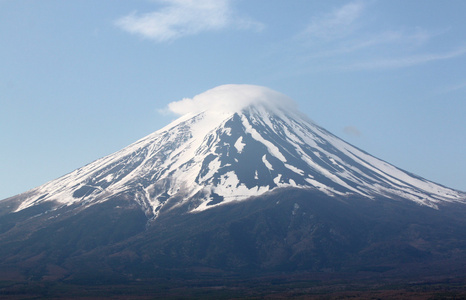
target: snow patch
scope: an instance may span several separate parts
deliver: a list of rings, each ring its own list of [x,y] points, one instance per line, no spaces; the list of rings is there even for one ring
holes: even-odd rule
[[[273,168],[272,164],[268,162],[266,158],[266,154],[264,154],[262,158],[262,161],[268,169],[272,171],[273,169]],[[257,175],[257,170],[256,173]]]
[[[305,173],[304,171],[300,169],[293,166],[294,165],[286,164],[286,163],[284,164],[285,166],[286,167],[295,173],[299,174],[300,175],[304,175]]]
[[[277,177],[276,176],[273,180],[276,185],[279,186],[281,185],[281,180],[282,174],[278,174]]]
[[[244,147],[246,144],[242,142],[243,138],[244,137],[240,136],[235,143],[234,146],[237,150],[238,153],[241,153],[243,151]]]

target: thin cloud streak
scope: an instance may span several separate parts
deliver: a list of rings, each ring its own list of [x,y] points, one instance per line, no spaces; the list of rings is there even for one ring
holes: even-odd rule
[[[194,35],[207,31],[215,31],[228,28],[245,29],[260,31],[264,28],[263,24],[247,18],[236,15],[231,6],[231,0],[198,0],[194,1],[184,0],[160,0],[155,1],[166,5],[159,10],[153,12],[141,14],[134,12],[117,20],[114,24],[127,32],[160,42],[172,41],[185,36]]]
[[[445,87],[439,90],[438,93],[442,94],[447,93],[454,92],[460,90],[466,89],[466,81],[465,81],[458,84],[453,84]]]
[[[427,30],[420,28],[404,28],[400,29],[386,28],[379,28],[374,30],[373,21],[377,16],[377,12],[370,10],[376,3],[372,1],[359,0],[348,3],[325,14],[314,17],[306,28],[295,36],[288,50],[299,64],[299,69],[310,69],[308,65],[312,65],[312,70],[317,71],[327,70],[336,71],[387,70],[404,68],[459,57],[466,53],[466,46],[440,53],[430,53],[425,47],[436,37],[446,33],[441,30]]]
[[[313,39],[315,38],[328,39],[326,40],[339,38],[348,34],[355,29],[355,23],[361,16],[365,8],[365,3],[358,1],[347,4],[331,13],[324,15],[313,20],[308,26],[305,31],[300,34],[303,37]]]
[[[376,60],[356,63],[344,67],[344,69],[349,70],[364,70],[387,69],[395,69],[414,66],[436,61],[445,60],[455,58],[466,54],[466,47],[462,47],[454,51],[438,54],[423,54],[415,55],[407,57],[391,58],[386,59],[384,58]]]
[[[418,30],[415,33],[411,33],[404,31],[387,31],[377,34],[349,39],[342,40],[341,43],[329,45],[322,45],[324,49],[307,56],[308,59],[322,58],[350,54],[372,49],[376,47],[388,45],[397,45],[401,46],[405,45],[411,47],[420,45],[426,42],[436,35],[436,34]]]

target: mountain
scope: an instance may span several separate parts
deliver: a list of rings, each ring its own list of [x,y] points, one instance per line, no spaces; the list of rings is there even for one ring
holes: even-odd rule
[[[315,124],[297,110],[291,98],[267,88],[249,85],[223,85],[194,97],[171,103],[169,109],[183,115],[170,124],[115,153],[97,160],[64,176],[24,193],[0,202],[0,279],[72,282],[116,282],[178,274],[181,279],[197,271],[210,274],[267,274],[271,272],[325,272],[361,274],[365,272],[396,278],[402,269],[403,276],[418,276],[428,269],[439,274],[459,274],[466,269],[466,221],[466,193],[442,186],[400,169],[347,143]]]
[[[229,99],[221,102],[244,100],[233,107],[212,108],[199,112],[189,113],[165,127],[121,150],[29,192],[18,200],[17,211],[42,203],[54,201],[53,209],[78,203],[87,206],[106,201],[116,196],[127,195],[133,198],[144,210],[147,216],[156,217],[166,204],[179,205],[190,201],[190,211],[201,211],[215,206],[256,196],[278,188],[289,187],[319,190],[327,194],[344,196],[357,195],[369,198],[384,196],[408,199],[423,205],[434,207],[443,202],[465,202],[464,194],[444,187],[403,171],[350,145],[313,123],[293,109],[286,106],[290,101],[287,97],[266,88],[246,85],[224,85],[197,96],[214,100],[228,94]]]

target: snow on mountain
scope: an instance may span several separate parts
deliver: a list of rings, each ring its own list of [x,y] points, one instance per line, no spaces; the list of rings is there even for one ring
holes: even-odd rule
[[[183,116],[170,124],[115,153],[97,160],[62,177],[47,183],[24,194],[16,211],[47,201],[55,201],[58,206],[77,204],[88,205],[105,201],[117,196],[129,196],[139,203],[150,217],[155,217],[163,206],[169,202],[173,205],[190,204],[190,211],[200,211],[232,201],[240,201],[281,187],[293,187],[318,190],[331,195],[356,195],[371,198],[380,196],[412,200],[420,204],[435,207],[443,201],[452,202],[465,202],[465,194],[434,183],[399,169],[352,146],[313,123],[297,111],[292,100],[279,93],[264,87],[248,85],[222,85],[192,98],[171,103],[168,109]]]

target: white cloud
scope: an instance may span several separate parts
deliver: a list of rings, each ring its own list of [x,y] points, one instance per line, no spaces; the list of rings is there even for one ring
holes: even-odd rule
[[[164,42],[174,40],[184,36],[194,35],[204,31],[213,31],[228,28],[262,30],[264,26],[260,23],[253,20],[238,16],[232,9],[230,0],[157,0],[157,2],[165,5],[162,8],[153,12],[141,14],[134,12],[117,20],[115,24],[119,27],[128,32],[159,42]]]
[[[380,46],[386,47],[387,45],[412,47],[419,46],[428,41],[438,33],[430,33],[420,28],[396,30],[388,29],[378,31],[372,29],[371,23],[369,22],[372,18],[368,3],[362,0],[349,3],[329,13],[319,16],[313,18],[307,28],[296,36],[296,40],[302,44],[316,57],[332,56],[361,51],[374,48]]]
[[[312,21],[301,35],[311,38],[335,39],[347,35],[355,29],[357,21],[361,16],[366,6],[364,2],[356,1],[345,5],[329,13],[316,18]]]
[[[211,89],[192,98],[185,98],[179,101],[172,102],[168,104],[168,110],[175,114],[182,115],[189,113],[197,113],[205,111],[212,111],[220,113],[229,112],[236,112],[252,104],[259,104],[264,105],[272,109],[277,107],[282,109],[293,110],[296,106],[294,101],[290,98],[280,93],[268,88],[260,86],[241,84],[227,84]]]
[[[433,53],[427,49],[435,37],[443,35],[446,31],[438,30],[426,30],[420,27],[412,28],[401,27],[395,28],[386,27],[374,26],[374,22],[377,18],[376,2],[359,0],[348,3],[325,14],[314,16],[307,27],[302,32],[295,36],[294,41],[291,46],[300,65],[296,68],[310,69],[308,64],[312,64],[312,70],[330,70],[347,71],[396,69],[414,66],[442,60],[452,59],[466,54],[466,48],[461,48],[446,50],[442,53]]]

